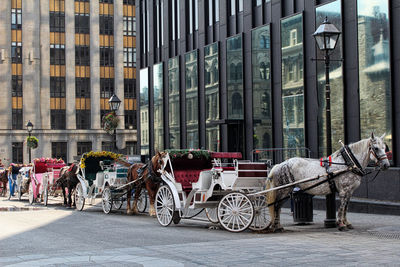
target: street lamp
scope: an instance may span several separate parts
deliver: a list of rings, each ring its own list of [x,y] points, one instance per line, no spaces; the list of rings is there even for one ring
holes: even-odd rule
[[[117,116],[116,113],[118,111],[121,101],[114,93],[110,98],[108,102],[111,111],[114,112],[114,115]],[[116,129],[114,129],[113,138],[113,146],[114,152],[117,152],[116,137]]]
[[[30,122],[30,119],[26,125],[27,130],[28,132],[29,138],[30,140],[32,130],[33,130],[34,125]],[[31,147],[29,147],[29,163],[31,163]]]
[[[334,25],[330,23],[326,17],[324,21],[318,28],[313,35],[320,50],[326,53],[323,60],[325,61],[325,78],[326,114],[326,135],[327,155],[332,154],[331,127],[330,93],[329,69],[330,59],[330,54],[335,48],[337,44],[338,39],[341,33]],[[326,228],[331,228],[336,227],[336,213],[335,192],[334,192],[326,196],[326,218],[324,224]]]

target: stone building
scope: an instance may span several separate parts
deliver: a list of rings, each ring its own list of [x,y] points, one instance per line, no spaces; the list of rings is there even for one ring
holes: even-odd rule
[[[117,113],[120,122],[116,132],[117,147],[119,151],[128,154],[136,154],[136,34],[135,0],[6,0],[0,7],[0,83],[0,90],[2,97],[0,101],[0,157],[4,163],[29,161],[26,140],[28,133],[25,126],[29,120],[34,125],[32,135],[38,137],[39,147],[32,150],[32,159],[38,157],[60,157],[69,162],[86,151],[113,150],[113,136],[106,133],[102,128],[102,117],[110,111],[108,100],[115,93],[122,101]]]

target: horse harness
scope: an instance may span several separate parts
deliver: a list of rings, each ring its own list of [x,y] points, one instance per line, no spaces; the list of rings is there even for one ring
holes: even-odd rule
[[[157,183],[161,181],[159,177],[157,176],[152,167],[152,163],[150,159],[148,162],[137,170],[138,177],[139,178],[135,181],[142,180],[142,184],[143,183],[148,179],[150,178],[152,181],[153,182]],[[147,167],[148,172],[146,177],[143,177],[145,171]]]

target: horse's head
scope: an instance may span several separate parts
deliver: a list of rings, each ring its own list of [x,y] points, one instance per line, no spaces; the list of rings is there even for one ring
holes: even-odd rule
[[[390,164],[385,151],[386,146],[384,142],[384,140],[385,134],[384,134],[380,137],[375,137],[373,133],[372,132],[369,142],[369,154],[370,160],[374,161],[376,165],[380,167],[381,170],[385,170],[389,168]]]
[[[160,170],[164,168],[167,162],[166,155],[168,154],[165,152],[157,152],[155,156],[152,159],[153,168],[156,170]]]

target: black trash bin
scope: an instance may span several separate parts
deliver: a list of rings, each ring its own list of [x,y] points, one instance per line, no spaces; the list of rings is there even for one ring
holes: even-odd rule
[[[313,202],[312,195],[296,190],[295,190],[292,195],[293,211],[293,218],[295,223],[309,223],[313,222]]]

